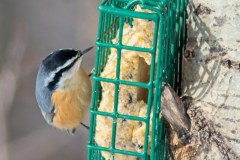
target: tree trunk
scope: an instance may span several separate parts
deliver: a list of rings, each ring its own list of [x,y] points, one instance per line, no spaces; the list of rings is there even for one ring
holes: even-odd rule
[[[230,0],[226,1],[220,0],[190,0],[189,5],[188,34],[188,44],[183,59],[183,93],[193,98],[192,103],[187,112],[191,120],[191,135],[192,139],[190,144],[185,145],[175,141],[173,134],[171,138],[170,148],[175,159],[223,159],[240,159],[240,72],[240,0]]]

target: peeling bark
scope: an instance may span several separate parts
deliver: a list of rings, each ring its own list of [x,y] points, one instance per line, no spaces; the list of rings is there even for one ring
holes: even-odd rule
[[[211,159],[227,159],[240,159],[240,110],[240,62],[240,0],[221,1],[199,0],[189,1],[189,9],[188,42],[183,58],[183,82],[182,86],[184,95],[191,96],[193,100],[187,111],[191,121],[191,131],[190,129],[191,142],[184,145],[180,143],[176,133],[172,130],[170,137],[170,148],[174,159]]]
[[[186,113],[186,109],[182,101],[177,94],[171,87],[171,86],[165,83],[164,83],[162,87],[161,104],[161,113],[162,115],[175,131],[176,132],[178,137],[181,141],[183,143],[189,143],[190,140],[189,133],[191,123],[189,118],[187,114]]]
[[[208,155],[209,151],[214,151],[218,158],[217,159],[229,160],[236,159],[236,160],[240,158],[237,154],[226,142],[228,139],[228,137],[224,137],[220,132],[216,130],[214,123],[204,116],[204,114],[200,107],[194,106],[194,100],[190,97],[184,97],[180,98],[174,90],[167,84],[163,84],[162,91],[161,100],[162,104],[161,107],[161,111],[162,115],[165,119],[171,126],[169,139],[170,143],[169,146],[170,152],[172,159],[178,160],[207,159],[213,159],[213,155]]]

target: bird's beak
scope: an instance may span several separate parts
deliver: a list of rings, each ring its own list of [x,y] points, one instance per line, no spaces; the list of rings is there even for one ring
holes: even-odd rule
[[[82,56],[83,55],[88,52],[93,48],[95,47],[93,46],[90,47],[82,51],[81,52]]]

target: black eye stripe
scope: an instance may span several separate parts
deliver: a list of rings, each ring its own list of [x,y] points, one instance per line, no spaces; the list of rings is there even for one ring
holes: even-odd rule
[[[47,70],[50,72],[56,70],[59,66],[63,66],[67,61],[73,58],[78,55],[78,51],[73,50],[69,49],[65,49],[63,50],[59,50],[55,51],[51,54],[46,57],[43,61],[44,62],[42,62],[46,69]]]
[[[55,75],[52,81],[51,80],[47,86],[50,90],[54,90],[56,86],[56,85],[59,81],[63,73],[69,70],[75,63],[78,59],[77,57],[73,62],[64,68],[60,69]]]

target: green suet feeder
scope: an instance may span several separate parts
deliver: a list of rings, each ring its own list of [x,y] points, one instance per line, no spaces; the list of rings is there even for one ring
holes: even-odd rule
[[[96,41],[97,46],[96,51],[95,68],[93,76],[93,90],[90,111],[90,125],[88,143],[88,160],[105,160],[101,154],[103,150],[113,155],[111,159],[114,159],[114,154],[122,154],[137,157],[137,159],[148,160],[162,160],[169,159],[165,129],[165,125],[162,118],[158,119],[161,108],[161,102],[160,98],[161,92],[161,85],[163,81],[168,83],[173,86],[174,89],[180,93],[181,73],[181,60],[186,42],[186,23],[187,14],[186,7],[188,3],[188,0],[103,0],[98,7],[99,13],[98,33]],[[119,79],[120,72],[121,50],[129,50],[151,54],[151,59],[149,81],[148,83],[136,82]],[[138,121],[146,124],[146,129],[144,137],[144,141],[143,152],[136,152],[125,150],[115,148],[116,128],[117,124],[116,123],[118,118],[125,118],[123,119]],[[118,89],[121,84],[126,85],[139,87],[148,89],[147,110],[146,117],[133,116],[120,114],[117,110],[118,102]],[[124,23],[127,23],[131,25],[134,18],[148,20],[154,22],[154,32],[152,46],[151,48],[143,48],[135,46],[128,46],[121,43]],[[112,136],[111,143],[109,148],[98,146],[94,139],[96,128],[96,115],[111,117],[113,119],[112,124]],[[99,111],[98,108],[102,97],[100,82],[110,83],[115,86],[114,103],[113,113]],[[100,77],[100,74],[103,70],[106,64],[108,56],[110,53],[110,48],[115,48],[117,51],[116,78],[111,79]],[[151,13],[133,11],[136,5],[140,5],[141,8],[151,11]],[[152,136],[150,153],[148,151],[148,138]],[[111,40],[118,36],[118,43],[113,44]],[[149,125],[151,120],[152,122],[152,128],[151,135],[149,135]],[[153,112],[152,118],[150,118],[151,109]]]

